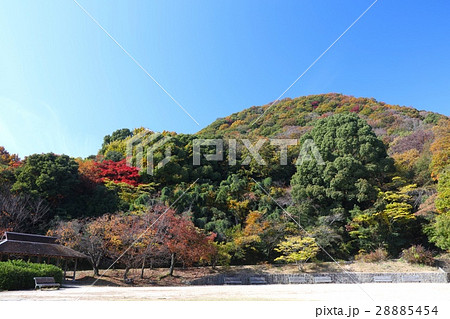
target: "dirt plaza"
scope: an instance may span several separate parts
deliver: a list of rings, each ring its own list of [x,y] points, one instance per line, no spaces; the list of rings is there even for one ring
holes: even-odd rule
[[[46,290],[6,291],[0,292],[0,301],[18,301],[22,300],[31,301],[72,301],[76,300],[93,301],[186,301],[237,301],[242,300],[251,301],[255,300],[268,301],[325,301],[342,302],[352,300],[368,302],[374,301],[381,302],[444,302],[450,300],[450,285],[445,283],[439,284],[413,283],[372,283],[368,284],[353,284],[277,285],[245,286],[194,286],[172,287],[107,287],[85,286],[70,286],[56,290]]]

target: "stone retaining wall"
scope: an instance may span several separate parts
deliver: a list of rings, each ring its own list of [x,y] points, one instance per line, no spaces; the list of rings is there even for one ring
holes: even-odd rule
[[[393,283],[416,282],[428,283],[449,283],[448,274],[441,270],[438,272],[406,273],[326,273],[304,274],[267,274],[261,273],[227,274],[223,274],[205,277],[191,281],[190,284],[195,285],[224,285],[224,277],[230,277],[237,278],[245,285],[249,285],[249,277],[264,277],[268,284],[289,284],[289,278],[291,277],[304,278],[306,284],[314,284],[314,276],[325,276],[330,277],[333,283],[374,283],[374,277],[383,276],[387,276],[391,279]]]

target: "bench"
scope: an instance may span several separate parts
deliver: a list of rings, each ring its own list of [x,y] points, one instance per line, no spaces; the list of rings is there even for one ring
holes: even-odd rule
[[[402,278],[404,283],[405,282],[421,282],[421,278],[419,276],[415,275],[405,275]]]
[[[241,285],[242,283],[241,279],[240,279],[237,277],[224,277],[224,284],[227,285]]]
[[[381,283],[388,283],[392,282],[392,277],[390,276],[374,276],[373,278],[374,282]]]
[[[288,280],[289,280],[289,284],[305,284],[306,282],[306,278],[304,277],[300,277],[294,276],[296,277],[289,277]]]
[[[249,282],[251,285],[256,284],[267,284],[266,279],[263,277],[249,277]]]
[[[52,277],[34,277],[35,283],[35,289],[50,288],[55,288],[59,289],[60,285],[59,283],[56,283],[54,278]]]
[[[329,276],[318,276],[314,277],[314,282],[317,283],[331,283],[332,281],[331,277]]]

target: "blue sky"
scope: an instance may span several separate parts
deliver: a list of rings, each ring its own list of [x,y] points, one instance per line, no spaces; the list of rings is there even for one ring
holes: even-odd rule
[[[97,152],[104,136],[119,128],[147,127],[155,131],[167,130],[188,133],[196,132],[216,119],[255,105],[262,105],[274,100],[368,7],[373,1],[359,0],[337,1],[333,0],[283,1],[254,0],[238,1],[147,1],[77,0],[142,66],[170,92],[200,124],[193,122],[72,0],[2,0],[0,6],[0,144],[22,157],[34,153],[52,152],[84,157]],[[386,103],[405,105],[450,115],[450,2],[445,0],[425,1],[395,1],[379,0],[353,28],[287,93],[286,97],[333,92],[375,98]]]

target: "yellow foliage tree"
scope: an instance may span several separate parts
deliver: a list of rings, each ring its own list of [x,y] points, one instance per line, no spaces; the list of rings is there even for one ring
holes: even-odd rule
[[[437,126],[433,129],[435,136],[435,141],[431,144],[430,149],[432,153],[431,170],[433,179],[439,179],[439,176],[443,171],[450,163],[450,119],[444,118],[439,121]]]
[[[319,251],[319,247],[316,242],[314,238],[306,236],[293,236],[286,238],[286,240],[281,242],[274,250],[282,254],[283,255],[275,259],[275,261],[283,261],[289,263],[295,262],[301,271],[303,263],[310,259],[315,257]]]

